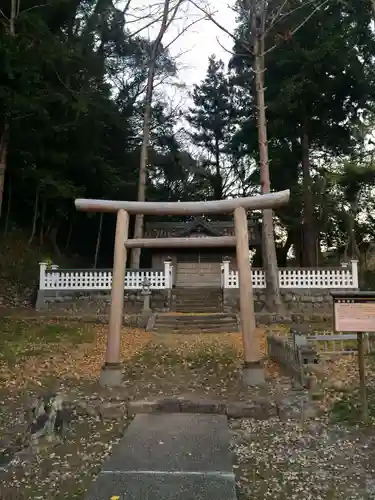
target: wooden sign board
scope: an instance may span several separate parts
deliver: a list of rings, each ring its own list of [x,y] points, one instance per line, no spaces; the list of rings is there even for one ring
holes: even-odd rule
[[[375,332],[375,294],[371,292],[365,292],[347,293],[347,295],[341,292],[340,294],[332,293],[334,301],[334,330],[337,332]]]
[[[360,291],[338,291],[330,293],[333,297],[334,313],[334,328],[336,332],[349,332],[356,333],[358,349],[358,361],[360,389],[361,413],[363,423],[368,423],[368,406],[366,386],[365,359],[365,354],[364,333],[368,333],[375,332],[375,292],[371,291],[362,292]]]

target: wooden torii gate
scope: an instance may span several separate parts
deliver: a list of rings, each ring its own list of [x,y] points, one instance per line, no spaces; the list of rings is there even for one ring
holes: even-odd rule
[[[106,355],[100,378],[101,385],[112,386],[120,385],[122,376],[120,353],[120,340],[123,315],[124,285],[127,249],[134,248],[155,248],[168,246],[172,248],[215,247],[236,247],[240,295],[240,321],[243,341],[244,355],[243,378],[247,385],[258,385],[264,382],[264,372],[261,359],[260,345],[255,336],[255,320],[252,289],[252,278],[249,260],[247,210],[259,210],[270,209],[288,203],[290,195],[289,190],[279,192],[251,197],[213,201],[191,202],[142,202],[78,199],[74,203],[78,210],[90,212],[117,212],[110,313]],[[195,238],[128,239],[129,227],[129,215],[143,214],[148,215],[187,215],[218,214],[234,213],[235,236]]]

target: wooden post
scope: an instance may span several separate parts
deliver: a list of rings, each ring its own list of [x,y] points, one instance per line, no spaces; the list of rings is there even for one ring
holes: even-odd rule
[[[40,262],[39,264],[40,268],[39,283],[39,288],[40,290],[44,290],[45,288],[45,279],[46,275],[47,263],[45,262]]]
[[[368,404],[366,390],[365,362],[365,352],[364,333],[357,332],[358,359],[359,378],[360,386],[360,391],[361,415],[363,423],[367,425],[368,419]]]
[[[115,386],[120,385],[122,376],[122,369],[120,361],[120,345],[123,316],[124,287],[126,260],[126,252],[125,241],[128,237],[129,219],[129,215],[124,209],[119,209],[117,216],[112,279],[111,304],[109,318],[109,323],[105,363],[102,369],[100,379],[100,384],[107,386]]]
[[[230,263],[230,261],[228,260],[223,260],[222,264],[223,266],[223,287],[224,289],[228,288],[229,282],[228,284],[229,279]],[[237,246],[237,241],[236,244]]]
[[[351,269],[353,284],[353,288],[359,288],[358,269],[358,261],[356,260],[352,260],[351,263]]]
[[[247,385],[259,385],[264,383],[264,374],[261,359],[260,346],[256,336],[256,327],[254,309],[252,286],[252,276],[249,255],[249,241],[246,209],[242,207],[237,207],[234,212],[237,263],[239,280],[240,306],[240,321],[243,340],[244,356],[244,380]]]

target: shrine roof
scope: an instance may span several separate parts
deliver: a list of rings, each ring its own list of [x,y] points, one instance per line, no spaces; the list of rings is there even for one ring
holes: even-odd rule
[[[234,236],[234,220],[229,220],[209,221],[201,217],[197,217],[188,221],[161,221],[147,222],[145,225],[145,232],[144,237],[149,238],[172,237],[187,237],[195,233],[210,236]],[[256,221],[252,220],[248,220],[249,241],[254,244],[259,244],[260,240],[260,232]]]

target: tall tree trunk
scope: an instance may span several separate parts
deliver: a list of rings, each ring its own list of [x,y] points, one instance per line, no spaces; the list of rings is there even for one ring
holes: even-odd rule
[[[8,127],[7,123],[4,123],[0,139],[0,218],[2,213],[3,197],[5,181],[5,175],[7,164],[8,140]]]
[[[96,245],[94,260],[94,266],[93,264],[94,270],[97,266],[97,264],[100,246],[101,240],[102,231],[103,217],[103,212],[100,213],[100,218],[98,231]]]
[[[220,167],[220,154],[219,141],[217,137],[215,137],[215,176],[214,195],[215,199],[219,199],[219,200],[223,198],[223,184],[221,172]]]
[[[45,224],[46,208],[46,198],[44,197],[43,199],[41,212],[40,229],[40,246],[43,246],[44,242],[44,232],[45,232],[44,228]]]
[[[267,133],[266,110],[264,94],[264,73],[265,69],[264,60],[264,32],[265,12],[263,12],[263,19],[258,21],[255,15],[252,16],[252,30],[254,41],[254,65],[257,111],[258,139],[260,163],[261,193],[266,194],[270,192],[270,182]],[[266,284],[267,306],[269,311],[283,312],[283,304],[279,286],[276,250],[274,234],[273,210],[263,210],[262,240],[263,258],[263,264],[266,276]]]
[[[7,166],[7,162],[9,139],[9,128],[8,119],[6,110],[3,117],[3,123],[0,140],[0,218],[2,213],[3,197],[5,181],[5,174]],[[18,15],[20,6],[19,4],[20,0],[11,0],[9,21],[7,32],[11,37],[15,37],[15,20]]]
[[[11,178],[9,174],[8,176],[8,180],[7,184],[8,186],[7,205],[6,217],[5,219],[4,232],[5,236],[7,234],[9,227],[9,223],[11,210],[12,192],[12,187]]]
[[[159,49],[164,35],[170,23],[177,13],[178,3],[173,12],[171,19],[168,21],[171,0],[164,0],[163,14],[160,29],[152,48],[148,74],[143,121],[143,136],[140,159],[137,201],[145,201],[146,197],[147,169],[149,144],[150,142],[150,129],[152,109],[152,101],[157,58]],[[144,214],[137,214],[135,218],[134,233],[134,239],[142,238],[144,227]],[[135,269],[140,268],[140,262],[141,248],[134,248],[131,253],[130,268]]]
[[[350,203],[350,211],[346,214],[347,234],[347,241],[344,252],[344,260],[355,259],[360,260],[360,252],[357,244],[355,227],[356,223],[356,217],[359,211],[358,204],[359,194],[357,194],[356,199]]]
[[[69,246],[72,234],[73,226],[74,217],[75,216],[71,215],[70,220],[68,234],[66,240],[65,246],[65,250],[67,250]]]
[[[60,225],[60,221],[56,221],[56,225],[53,225],[49,233],[49,237],[52,245],[53,251],[55,256],[60,257],[61,255],[60,249],[59,249],[57,241],[58,230]]]
[[[30,237],[28,241],[28,247],[33,241],[35,236],[38,214],[39,199],[40,191],[40,184],[38,183],[35,195],[33,213],[32,229]]]
[[[317,257],[316,248],[317,244],[316,223],[314,213],[314,202],[312,190],[312,185],[309,150],[309,142],[308,127],[307,122],[304,125],[301,141],[302,153],[303,188],[304,214],[304,218],[303,259],[303,265],[307,267],[315,267],[317,264]]]

